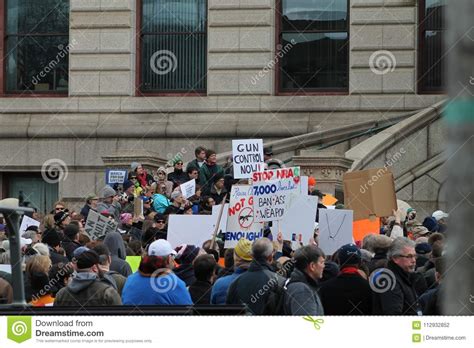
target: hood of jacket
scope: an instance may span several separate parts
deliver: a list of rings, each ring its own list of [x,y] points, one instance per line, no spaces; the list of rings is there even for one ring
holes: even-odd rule
[[[126,259],[126,249],[121,234],[118,232],[108,232],[104,240],[104,244],[108,247],[112,256],[116,256],[124,260]]]
[[[73,293],[78,293],[87,288],[91,285],[98,279],[98,275],[96,273],[90,272],[81,272],[76,274],[73,278],[70,284],[69,283],[67,287]]]

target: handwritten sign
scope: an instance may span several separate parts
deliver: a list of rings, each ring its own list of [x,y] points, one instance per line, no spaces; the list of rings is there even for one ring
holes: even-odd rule
[[[90,210],[87,219],[85,227],[85,232],[90,236],[92,240],[97,240],[104,236],[110,232],[115,232],[117,229],[118,223],[104,216],[103,216],[92,210]]]
[[[253,183],[252,189],[254,213],[255,222],[273,221],[282,219],[289,204],[290,195],[300,195],[300,167],[292,167],[290,168],[283,168],[254,173],[252,177]]]
[[[196,191],[196,180],[194,179],[191,180],[186,182],[180,185],[180,189],[183,196],[186,199],[194,195]]]
[[[245,140],[232,140],[232,146],[233,150],[232,152],[233,160],[234,178],[251,178],[253,172],[260,172],[264,170],[263,143],[263,139],[247,139]]]
[[[121,170],[107,169],[106,172],[106,184],[108,185],[119,184],[123,184],[127,176],[127,171],[125,170]]]
[[[230,248],[235,247],[239,239],[244,238],[253,241],[259,238],[263,237],[263,223],[254,222],[252,187],[251,185],[232,185],[229,206],[227,213],[227,221],[225,237],[225,248]]]
[[[39,227],[40,226],[40,222],[33,219],[25,215],[24,215],[22,219],[21,225],[20,228],[20,233],[23,234],[29,226],[35,226]]]
[[[343,245],[353,242],[353,210],[331,209],[319,209],[319,246],[327,255],[331,255]]]

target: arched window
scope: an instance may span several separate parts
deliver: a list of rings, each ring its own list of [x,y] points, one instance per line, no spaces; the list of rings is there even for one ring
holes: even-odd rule
[[[348,0],[278,0],[278,13],[279,39],[277,43],[277,54],[279,60],[278,76],[278,92],[344,91],[348,90],[349,35]]]
[[[68,83],[69,23],[69,0],[1,0],[0,8],[3,7],[2,16],[3,25],[0,25],[4,35],[0,48],[3,59],[3,74],[2,93],[38,94],[47,93],[67,93]]]
[[[207,0],[139,0],[141,15],[139,42],[140,56],[140,91],[154,93],[181,93],[194,92],[201,93],[206,91],[207,59]]]
[[[419,43],[418,86],[419,92],[427,92],[438,93],[443,91],[444,87],[444,59],[445,55],[444,40],[445,23],[444,16],[446,0],[421,0],[419,8]]]

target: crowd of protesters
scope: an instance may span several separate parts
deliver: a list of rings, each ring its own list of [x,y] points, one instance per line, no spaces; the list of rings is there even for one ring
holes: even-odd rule
[[[231,165],[219,166],[214,151],[199,146],[195,151],[195,158],[185,166],[179,157],[172,164],[172,171],[161,166],[152,176],[140,163],[132,163],[128,177],[122,185],[103,187],[98,194],[92,193],[86,197],[84,207],[78,212],[68,209],[66,202],[57,201],[46,216],[33,215],[41,222],[39,227],[31,226],[22,234],[21,245],[26,301],[34,306],[191,305],[245,305],[250,314],[329,315],[440,315],[445,267],[444,254],[449,215],[439,210],[419,222],[415,209],[394,211],[392,216],[381,218],[381,234],[369,234],[363,240],[342,246],[332,255],[326,255],[318,246],[319,229],[316,220],[313,239],[297,247],[280,234],[273,236],[268,228],[264,228],[264,237],[253,242],[241,238],[233,249],[224,249],[223,234],[200,245],[181,245],[173,248],[167,240],[167,222],[170,214],[212,214],[212,206],[228,200],[232,185],[247,182],[234,180]],[[84,225],[91,210],[119,223],[117,231],[108,233],[98,240],[93,240],[85,233]],[[8,233],[4,220],[0,215],[0,265],[10,265]],[[3,269],[0,273],[0,304],[12,303],[11,275]],[[186,200],[178,187],[191,179],[197,180],[196,194]],[[313,178],[309,178],[309,193],[322,197]],[[136,216],[134,206],[137,197],[143,200],[143,215]],[[267,149],[264,159],[280,165]]]

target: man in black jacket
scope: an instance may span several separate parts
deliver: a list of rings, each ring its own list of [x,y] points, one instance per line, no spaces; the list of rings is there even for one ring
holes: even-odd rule
[[[340,267],[340,272],[338,276],[323,283],[320,290],[320,293],[325,315],[367,315],[371,314],[371,307],[372,293],[366,276],[360,268],[362,257],[360,249],[354,244],[348,244],[341,247],[338,251],[337,256]]]
[[[54,265],[60,263],[65,263],[65,264],[69,262],[68,258],[58,252],[60,248],[61,240],[59,233],[54,229],[50,229],[45,231],[42,236],[42,243],[48,245],[49,251],[49,255],[53,266]]]
[[[231,283],[227,293],[226,304],[246,304],[251,313],[257,315],[262,315],[264,311],[267,298],[270,294],[271,290],[278,286],[282,286],[284,282],[284,278],[274,272],[271,266],[273,258],[273,243],[267,238],[261,238],[254,243],[252,247],[252,254],[253,260],[250,265],[248,271],[242,274]]]
[[[415,243],[404,237],[399,237],[394,240],[388,252],[388,256],[389,260],[386,268],[375,270],[370,277],[370,286],[374,292],[373,303],[373,310],[374,314],[385,315],[422,315],[413,281],[413,277],[416,265],[416,260]]]

